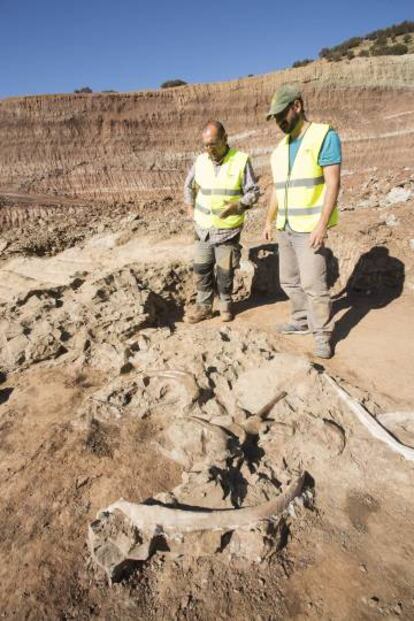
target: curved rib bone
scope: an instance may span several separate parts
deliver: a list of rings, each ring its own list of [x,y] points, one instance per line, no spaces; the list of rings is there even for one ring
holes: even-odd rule
[[[304,485],[305,475],[302,474],[288,486],[287,490],[275,499],[257,506],[237,509],[202,511],[182,510],[156,505],[147,505],[131,503],[124,500],[119,500],[108,507],[104,513],[120,510],[129,518],[134,526],[141,530],[153,530],[158,527],[164,532],[178,532],[182,533],[206,530],[226,530],[240,528],[246,528],[283,512],[295,498],[301,494]],[[99,513],[98,520],[103,513]]]

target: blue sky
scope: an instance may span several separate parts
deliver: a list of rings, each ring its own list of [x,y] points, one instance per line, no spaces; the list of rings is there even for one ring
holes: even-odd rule
[[[289,66],[296,60],[307,57],[316,58],[321,47],[330,47],[351,36],[358,35],[408,19],[414,20],[414,0],[323,0],[315,1],[221,0],[199,1],[179,0],[166,2],[130,0],[0,0],[0,97],[29,94],[73,92],[75,88],[88,86],[97,91],[107,89],[127,91],[158,87],[164,80],[178,78],[194,83],[219,81],[272,71]]]

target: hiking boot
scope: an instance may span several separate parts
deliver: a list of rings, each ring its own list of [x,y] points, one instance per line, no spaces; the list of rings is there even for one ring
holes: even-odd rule
[[[281,334],[286,335],[306,335],[310,334],[310,329],[306,326],[301,326],[297,324],[287,322],[287,323],[282,324],[277,327],[277,331]]]
[[[213,317],[213,312],[211,306],[205,306],[196,304],[187,310],[184,317],[184,322],[187,323],[194,324],[209,319]]]
[[[315,344],[314,355],[319,358],[328,359],[332,357],[333,353],[331,345],[328,339],[321,339],[315,338]]]
[[[220,313],[220,317],[222,322],[229,322],[233,320],[234,319],[234,315],[232,311],[229,309],[225,310],[221,310]]]

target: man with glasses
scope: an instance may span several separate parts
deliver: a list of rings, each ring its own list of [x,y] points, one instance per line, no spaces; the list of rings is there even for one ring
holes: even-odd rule
[[[188,214],[195,222],[195,247],[194,270],[197,293],[196,304],[187,310],[184,320],[189,323],[196,323],[212,317],[215,284],[217,289],[221,319],[225,321],[233,320],[232,297],[234,270],[239,266],[241,246],[240,237],[245,217],[245,212],[255,204],[259,196],[259,190],[251,163],[247,154],[229,147],[226,132],[222,124],[217,121],[209,121],[202,132],[204,152],[197,157],[186,178],[184,189],[184,198]]]
[[[306,117],[303,99],[297,87],[293,85],[284,85],[277,90],[273,97],[267,119],[273,119],[285,135],[271,155],[271,165],[274,184],[266,218],[264,237],[268,241],[272,239],[275,219],[278,232],[280,285],[291,301],[291,320],[279,327],[279,333],[300,335],[313,333],[315,340],[315,355],[321,358],[329,358],[333,355],[330,340],[332,332],[331,302],[326,280],[327,272],[326,249],[324,244],[328,228],[337,224],[338,216],[336,205],[340,187],[341,145],[338,135],[328,124],[310,122]]]

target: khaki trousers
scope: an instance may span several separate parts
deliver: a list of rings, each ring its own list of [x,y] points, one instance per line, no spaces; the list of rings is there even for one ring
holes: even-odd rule
[[[291,303],[292,322],[296,325],[302,327],[309,327],[315,336],[329,337],[332,333],[331,312],[331,302],[327,284],[327,268],[326,251],[325,246],[316,251],[309,246],[310,233],[301,233],[293,231],[287,224],[284,231],[278,231],[279,253],[279,269],[280,285],[289,298]]]

